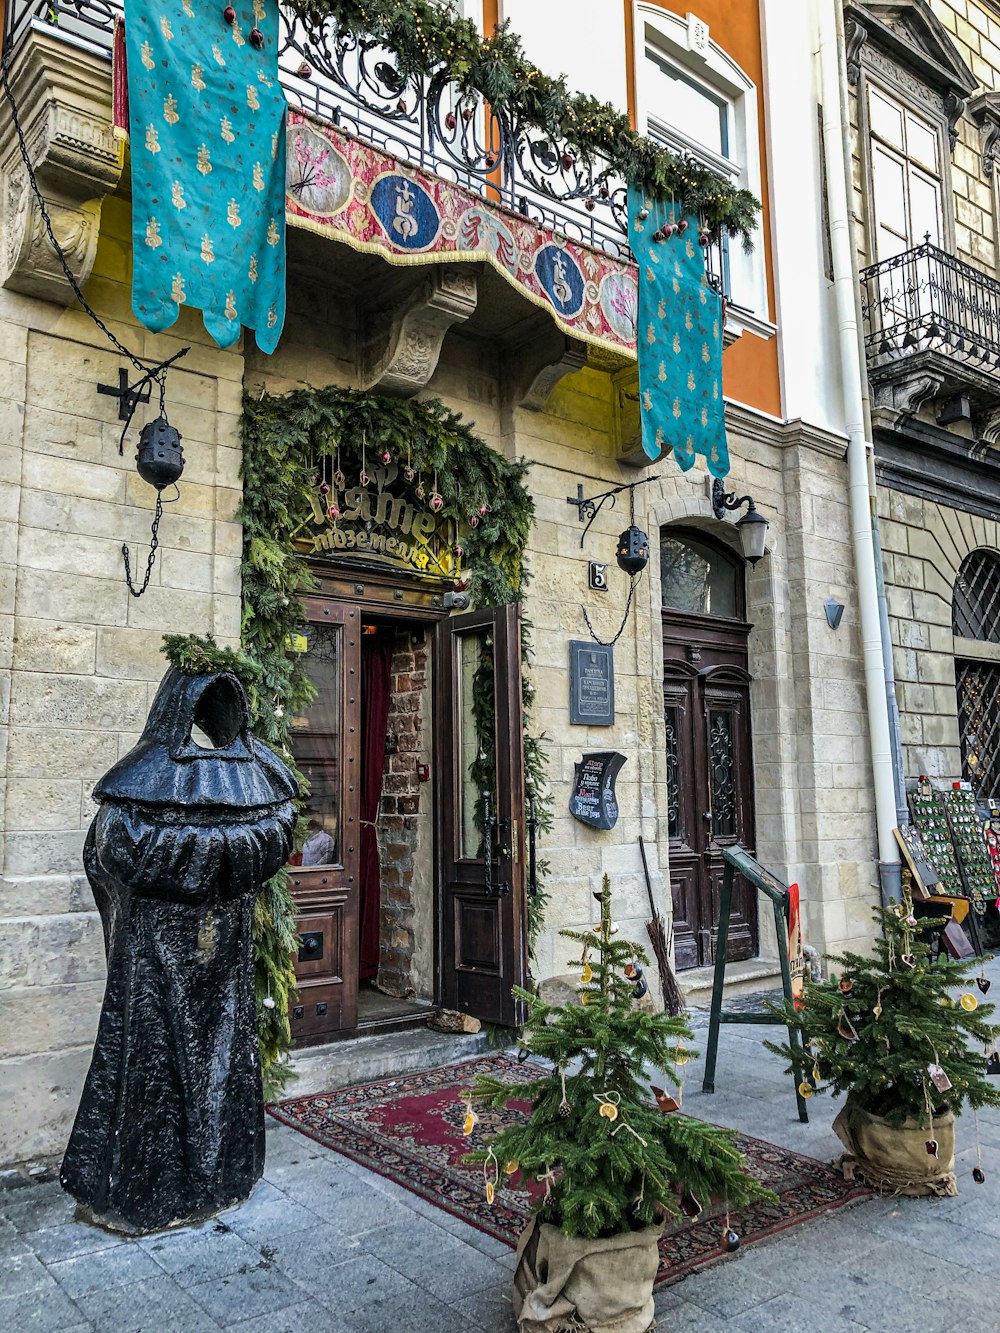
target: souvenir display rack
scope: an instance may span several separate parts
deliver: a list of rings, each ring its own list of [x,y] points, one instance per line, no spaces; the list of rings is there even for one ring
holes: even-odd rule
[[[916,825],[929,858],[940,879],[941,886],[938,892],[946,896],[957,897],[968,896],[962,878],[953,848],[952,835],[947,812],[940,795],[923,778],[915,788],[908,793],[908,802],[912,821]]]
[[[965,888],[972,904],[972,910],[981,916],[985,913],[987,902],[995,899],[997,891],[994,869],[987,847],[983,826],[971,786],[957,784],[941,795]]]

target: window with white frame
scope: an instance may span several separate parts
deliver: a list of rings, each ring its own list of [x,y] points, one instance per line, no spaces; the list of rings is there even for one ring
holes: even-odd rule
[[[689,154],[730,180],[734,186],[748,189],[761,197],[761,178],[756,85],[709,36],[707,28],[692,14],[683,19],[648,3],[637,5],[638,106],[640,129],[675,151]],[[709,261],[722,282],[732,309],[768,320],[763,248],[757,244],[750,256],[724,239]]]
[[[872,224],[875,261],[885,260],[920,245],[928,235],[933,243],[941,245],[943,233],[942,145],[940,128],[932,121],[920,116],[902,101],[869,81],[867,89],[870,155]]]

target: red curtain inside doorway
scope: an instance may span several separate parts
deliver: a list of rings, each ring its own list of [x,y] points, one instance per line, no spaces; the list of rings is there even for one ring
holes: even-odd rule
[[[391,670],[394,647],[392,634],[381,633],[363,635],[361,661],[361,713],[362,727],[361,756],[359,904],[359,978],[363,980],[375,978],[378,972],[380,936],[380,893],[381,885],[377,827],[382,790],[388,718],[391,700]]]

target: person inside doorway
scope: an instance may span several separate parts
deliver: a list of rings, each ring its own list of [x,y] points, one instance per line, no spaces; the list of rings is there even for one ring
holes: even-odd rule
[[[305,840],[302,847],[301,863],[303,867],[335,864],[336,840],[316,817],[312,816],[308,820]]]

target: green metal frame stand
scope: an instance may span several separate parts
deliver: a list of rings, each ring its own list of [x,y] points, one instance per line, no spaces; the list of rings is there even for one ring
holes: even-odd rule
[[[705,1060],[703,1092],[714,1093],[720,1024],[724,1023],[782,1025],[782,1018],[767,1012],[723,1012],[722,1005],[734,879],[737,872],[769,898],[774,913],[783,995],[789,1005],[793,998],[788,947],[789,889],[770,872],[766,870],[744,849],[737,845],[722,850],[726,865],[722,887],[708,1043]],[[793,1061],[794,1087],[800,1122],[809,1123],[806,1103],[799,1090],[805,1065],[800,1033],[797,1028],[787,1027],[789,1043],[796,1057]]]

